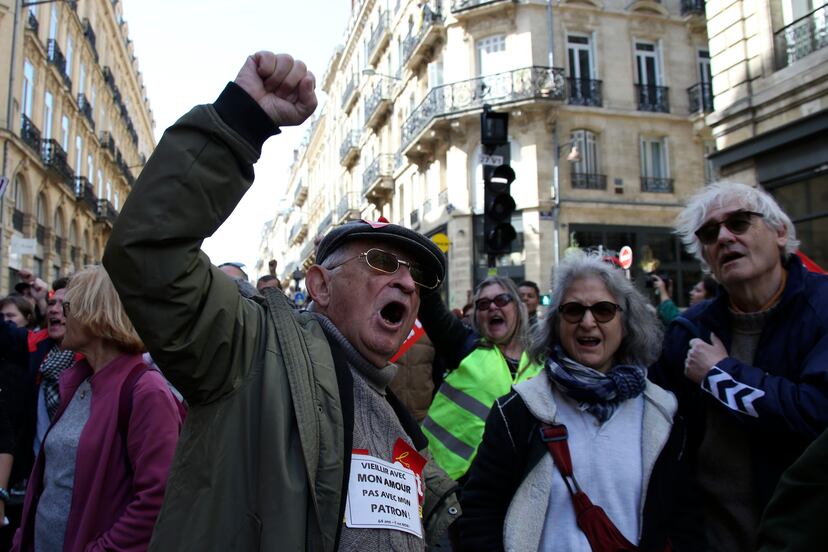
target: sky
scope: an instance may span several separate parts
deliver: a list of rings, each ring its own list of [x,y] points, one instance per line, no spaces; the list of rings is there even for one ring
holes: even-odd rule
[[[123,11],[155,121],[155,137],[158,142],[164,130],[195,105],[214,101],[228,81],[233,80],[248,55],[260,50],[288,53],[305,62],[319,82],[337,45],[342,43],[350,11],[350,0],[122,0]],[[214,264],[230,261],[245,263],[252,278],[257,258],[263,224],[274,216],[286,189],[293,152],[299,145],[309,122],[299,127],[286,129],[266,143],[260,160],[255,167],[256,181],[231,216],[215,234],[204,242],[203,248]]]

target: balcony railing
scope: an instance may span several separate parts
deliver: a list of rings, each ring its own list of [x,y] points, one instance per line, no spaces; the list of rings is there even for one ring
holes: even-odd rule
[[[638,103],[638,110],[642,111],[659,112],[669,113],[668,87],[636,84]]]
[[[300,216],[300,220],[295,223],[291,229],[289,236],[289,243],[293,244],[299,241],[304,238],[307,233],[307,228],[308,226],[306,217],[304,214]]]
[[[392,94],[392,86],[386,78],[381,78],[374,87],[372,93],[364,101],[364,108],[365,126],[376,129],[380,122],[384,120],[384,116],[391,106]]]
[[[98,199],[98,221],[106,222],[111,226],[119,214],[108,199]]]
[[[366,46],[366,58],[369,64],[373,65],[377,60],[387,44],[390,38],[388,23],[388,12],[382,11],[379,15],[378,21]]]
[[[94,131],[95,125],[93,115],[93,108],[84,94],[80,93],[77,98],[79,110],[84,116]]]
[[[641,192],[664,193],[673,193],[673,178],[657,177],[641,177]]]
[[[451,6],[452,13],[457,13],[492,4],[503,2],[507,0],[453,0]],[[513,0],[508,0],[511,4]]]
[[[340,147],[340,164],[349,168],[359,155],[359,149],[358,144],[360,135],[360,131],[354,130],[346,134]]]
[[[39,29],[39,23],[35,15],[30,11],[28,15],[27,24],[27,28],[37,34]]]
[[[322,235],[329,228],[332,223],[333,219],[333,213],[331,212],[318,224],[317,229],[317,235]],[[314,242],[309,242],[312,243]]]
[[[103,148],[109,152],[109,154],[115,157],[116,148],[114,139],[110,131],[102,131],[100,134],[99,139],[102,148]]]
[[[83,29],[83,33],[91,47],[96,61],[97,62],[99,58],[96,47],[96,36],[92,27],[91,23],[88,18],[84,18],[82,24]]]
[[[590,79],[578,79],[569,77],[568,80],[568,104],[573,105],[602,107],[602,81]]]
[[[26,115],[22,115],[21,118],[22,122],[21,127],[21,137],[23,141],[39,154],[41,149],[41,135],[40,131]]]
[[[67,161],[67,155],[56,139],[44,140],[41,154],[45,165],[59,175],[71,193],[74,190],[74,174]]]
[[[709,113],[713,111],[713,96],[711,83],[707,82],[702,82],[688,88],[689,108],[691,114],[700,113]]]
[[[533,99],[562,101],[565,96],[565,80],[562,69],[537,66],[533,66],[448,84],[432,88],[420,104],[412,113],[403,125],[401,138],[403,150],[407,150],[414,140],[427,126],[433,119],[482,108],[484,104],[497,105]]]
[[[399,151],[394,154],[394,172],[398,171],[405,167],[408,163],[408,158]]]
[[[705,15],[705,0],[681,0],[681,15]]]
[[[52,64],[58,71],[61,75],[63,80],[67,87],[71,88],[71,79],[66,71],[66,60],[64,55],[60,49],[56,39],[49,39],[47,42],[47,58],[50,64]]]
[[[315,255],[315,245],[313,240],[308,240],[302,248],[300,252],[300,258],[303,264],[306,262],[311,263],[309,262],[311,255]]]
[[[23,232],[24,220],[24,213],[18,209],[14,209],[12,216],[12,224],[15,231]]]
[[[381,154],[376,157],[366,169],[363,175],[363,195],[367,196],[372,195],[376,192],[377,185],[382,183],[383,179],[389,181],[393,178],[394,162],[394,154]]]
[[[85,177],[77,177],[75,180],[75,195],[76,201],[80,203],[92,213],[97,214],[98,208],[98,200],[91,182]]]
[[[438,205],[440,206],[444,206],[448,204],[448,191],[446,188],[445,190],[441,190],[438,195]]]
[[[415,34],[413,31],[404,39],[402,46],[402,59],[406,66],[412,66],[423,49],[429,47],[437,36],[442,36],[440,32],[443,28],[444,20],[440,12],[430,11],[423,13],[422,23],[419,29]]]
[[[570,175],[571,184],[573,189],[582,189],[605,190],[607,187],[606,175],[601,174],[572,172]]]
[[[355,77],[352,77],[348,82],[343,93],[342,100],[342,107],[346,112],[349,111],[352,104],[352,100],[356,99],[357,82]]]
[[[46,229],[44,225],[38,223],[36,226],[36,240],[39,245],[44,245],[45,241]]]
[[[419,209],[414,209],[414,210],[410,212],[409,219],[411,227],[415,228],[420,226],[419,225],[420,219]]]
[[[823,5],[778,31],[774,35],[774,45],[777,69],[781,69],[805,57],[818,50],[828,46],[828,5]]]
[[[354,193],[346,193],[340,200],[336,212],[336,219],[339,224],[348,220],[359,218],[359,209],[358,194]]]
[[[293,203],[296,207],[300,207],[303,205],[308,194],[308,185],[302,180],[300,180],[297,185],[296,189],[294,193],[294,199]]]

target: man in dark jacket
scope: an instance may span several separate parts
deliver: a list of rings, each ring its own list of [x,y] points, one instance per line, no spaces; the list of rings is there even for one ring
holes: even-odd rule
[[[296,311],[280,291],[266,288],[263,296],[242,297],[235,284],[200,251],[201,242],[227,218],[250,184],[262,144],[282,126],[300,124],[316,109],[315,79],[302,62],[285,55],[261,52],[249,57],[237,76],[213,105],[196,107],[164,134],[117,220],[103,260],[132,321],[159,366],[188,401],[190,408],[149,550],[257,550],[424,550],[459,513],[450,480],[419,454],[426,442],[410,416],[387,388],[396,368],[388,363],[410,331],[418,311],[420,287],[437,287],[445,274],[445,259],[439,249],[421,234],[395,225],[358,221],[335,228],[318,245],[315,264],[307,270],[306,285],[313,302],[309,311]]]
[[[691,199],[677,220],[677,231],[690,252],[709,268],[720,284],[718,297],[691,308],[673,322],[666,336],[662,356],[650,371],[652,379],[677,393],[681,413],[688,420],[696,477],[703,498],[706,534],[710,550],[753,550],[760,518],[783,472],[828,425],[828,278],[807,271],[794,253],[798,245],[792,222],[770,195],[759,189],[739,184],[718,183],[706,187]]]

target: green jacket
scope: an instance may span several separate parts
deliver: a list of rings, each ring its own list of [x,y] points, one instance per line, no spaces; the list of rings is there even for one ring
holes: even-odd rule
[[[168,551],[334,550],[338,538],[350,451],[354,404],[342,358],[332,347],[313,315],[293,310],[283,294],[268,293],[267,303],[242,298],[235,283],[216,268],[199,248],[203,239],[213,233],[230,214],[253,180],[252,165],[260,154],[261,143],[254,145],[219,115],[215,106],[198,106],[167,131],[141,175],[113,229],[103,261],[138,332],[170,381],[182,392],[191,406],[168,481],[165,499],[149,550]],[[459,513],[449,479],[438,471],[426,471],[425,535],[433,540]],[[244,124],[248,117],[264,116],[247,96],[232,112]]]

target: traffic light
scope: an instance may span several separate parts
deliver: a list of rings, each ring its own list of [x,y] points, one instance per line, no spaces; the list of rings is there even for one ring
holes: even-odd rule
[[[516,238],[517,234],[511,223],[511,219],[516,207],[515,201],[510,194],[510,187],[515,178],[515,171],[506,163],[497,166],[483,165],[485,214],[484,218],[484,241],[486,253],[490,255],[500,255],[510,253],[512,241]],[[503,147],[506,151],[505,159],[508,160],[508,144]]]

